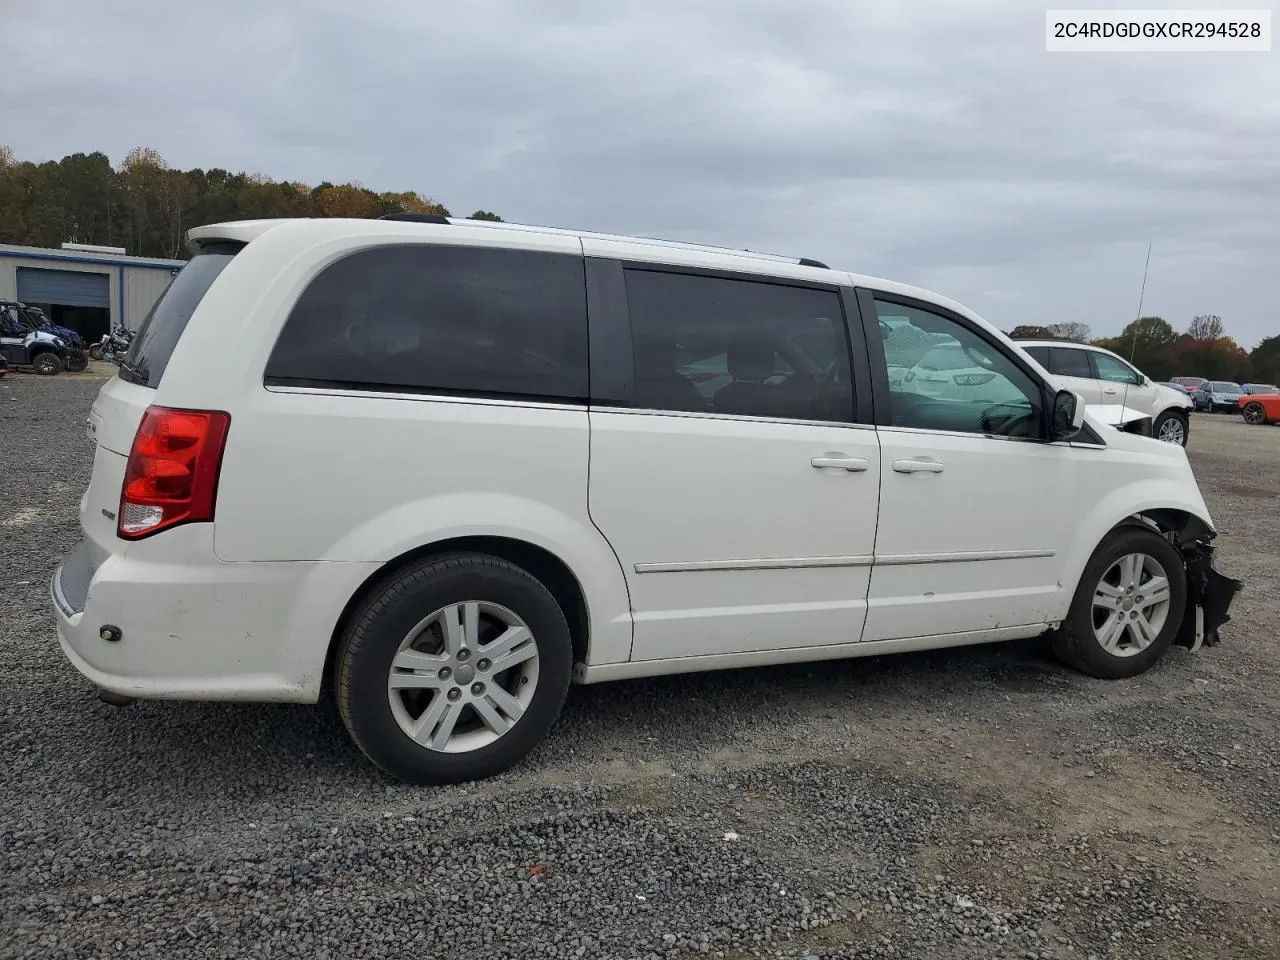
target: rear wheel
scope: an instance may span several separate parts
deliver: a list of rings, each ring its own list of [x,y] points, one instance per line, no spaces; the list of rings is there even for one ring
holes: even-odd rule
[[[394,574],[362,604],[341,640],[335,670],[335,691],[340,712],[353,740],[374,763],[397,778],[417,784],[439,784],[482,779],[511,768],[545,738],[560,712],[569,685],[573,658],[569,628],[563,612],[542,583],[521,568],[500,559],[480,554],[459,554],[415,563]]]
[[[88,351],[89,355],[93,360],[98,361],[103,360],[103,346],[100,342],[90,345]]]
[[[63,365],[61,358],[51,351],[38,354],[32,361],[32,366],[36,373],[47,376],[56,375],[62,371]]]
[[[1066,621],[1053,637],[1053,649],[1062,661],[1091,676],[1107,679],[1130,677],[1144,672],[1162,657],[1170,646],[1182,620],[1186,601],[1185,573],[1180,554],[1165,538],[1149,530],[1132,527],[1113,532],[1098,548],[1082,575]]]
[[[1257,425],[1263,425],[1268,423],[1265,410],[1261,403],[1254,401],[1246,405],[1242,412],[1243,419],[1247,423]]]
[[[1163,412],[1156,420],[1153,427],[1153,435],[1163,441],[1186,446],[1188,434],[1188,422],[1186,416],[1180,412],[1171,410]]]

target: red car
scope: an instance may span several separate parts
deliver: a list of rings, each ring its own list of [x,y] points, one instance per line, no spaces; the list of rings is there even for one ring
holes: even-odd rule
[[[1280,393],[1243,394],[1238,400],[1243,418],[1246,423],[1262,425],[1280,421]]]
[[[1189,394],[1200,386],[1208,382],[1205,378],[1185,376],[1174,377],[1168,382],[1182,386]]]

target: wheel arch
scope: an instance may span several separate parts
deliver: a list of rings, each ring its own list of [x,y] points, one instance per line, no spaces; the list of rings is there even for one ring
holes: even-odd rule
[[[1099,511],[1103,519],[1096,524],[1084,525],[1069,550],[1062,583],[1062,600],[1059,619],[1065,619],[1086,567],[1100,545],[1116,531],[1134,526],[1152,531],[1167,538],[1182,552],[1192,549],[1197,542],[1208,542],[1217,535],[1204,505],[1191,502],[1179,494],[1177,485],[1169,484],[1162,492],[1160,484],[1148,487],[1140,501],[1132,502],[1132,490],[1124,488],[1114,491],[1107,499],[1113,507]]]
[[[330,683],[336,654],[343,634],[362,603],[389,579],[405,567],[421,561],[457,553],[480,553],[499,558],[523,569],[545,586],[565,614],[569,626],[575,663],[588,661],[591,640],[590,609],[580,578],[564,560],[546,548],[518,538],[491,535],[453,537],[424,544],[406,551],[384,563],[361,583],[342,608],[328,641],[322,683]]]

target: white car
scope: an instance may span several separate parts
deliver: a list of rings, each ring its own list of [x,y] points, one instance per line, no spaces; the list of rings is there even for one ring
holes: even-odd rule
[[[1153,419],[1153,435],[1162,440],[1185,446],[1188,438],[1190,418],[1195,403],[1186,393],[1165,384],[1153,381],[1115,353],[1096,346],[1076,342],[1018,340],[1017,344],[1031,356],[1065,388],[1081,394],[1089,404],[1125,406],[1142,412]]]
[[[551,731],[570,685],[712,669],[835,659],[1049,635],[1064,661],[1098,678],[1138,675],[1176,644],[1214,643],[1239,584],[1212,569],[1214,526],[1182,449],[1089,418],[1083,398],[1056,385],[1008,339],[963,306],[924,290],[800,260],[542,228],[403,215],[393,219],[248,220],[190,230],[191,259],[159,300],[87,417],[95,463],[79,512],[83,538],[57,569],[50,589],[63,653],[114,703],[133,698],[313,702],[329,687],[353,740],[377,765],[408,782],[437,783],[486,778],[517,763]],[[888,375],[881,315],[915,327],[923,344],[956,343],[1014,389],[1006,400],[932,397],[895,387]],[[702,358],[717,377],[722,353],[727,380],[704,394],[680,369]]]

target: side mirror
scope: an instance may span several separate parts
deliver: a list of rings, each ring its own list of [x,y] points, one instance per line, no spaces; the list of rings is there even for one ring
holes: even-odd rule
[[[1051,440],[1058,441],[1069,440],[1076,436],[1083,427],[1086,401],[1082,395],[1068,390],[1059,390],[1054,397],[1051,413]]]

